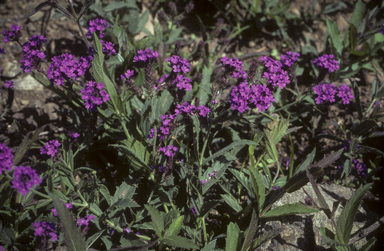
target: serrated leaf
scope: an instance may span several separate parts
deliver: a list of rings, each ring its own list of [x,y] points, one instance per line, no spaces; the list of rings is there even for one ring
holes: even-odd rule
[[[174,236],[172,235],[177,236],[179,234],[181,226],[182,226],[184,218],[184,216],[180,216],[174,220],[171,224],[169,228],[167,236]]]
[[[153,37],[146,37],[142,39],[137,43],[136,49],[139,50],[144,50],[148,45],[150,43],[156,38]]]
[[[262,244],[268,240],[273,238],[280,234],[284,229],[282,228],[277,228],[279,229],[275,229],[259,237],[253,242],[250,250],[254,250]]]
[[[310,173],[308,169],[306,169],[306,173],[309,180],[312,186],[320,204],[328,218],[331,219],[331,211],[328,205],[320,191],[313,177]]]
[[[255,166],[251,166],[247,169],[249,169],[251,177],[253,181],[254,186],[254,190],[256,194],[258,208],[259,212],[263,209],[264,204],[265,200],[265,187],[261,175]]]
[[[200,250],[203,251],[210,251],[215,250],[216,243],[216,239],[214,240],[210,241],[212,242],[206,243],[206,244],[203,249]]]
[[[289,124],[289,119],[283,119],[277,122],[275,121],[270,122],[267,127],[270,131],[270,134],[273,139],[273,142],[276,144],[281,140],[284,135],[285,137]]]
[[[61,223],[63,224],[65,239],[64,239],[66,246],[67,247],[69,251],[84,251],[86,250],[86,246],[85,241],[82,234],[80,230],[76,225],[73,219],[72,215],[62,202],[54,195],[53,194],[48,192],[49,195],[52,199]]]
[[[351,23],[348,29],[349,39],[349,43],[350,49],[351,51],[355,49],[357,45],[357,38],[358,36],[356,27],[352,24]]]
[[[302,204],[300,202],[293,204],[286,204],[273,209],[260,216],[260,218],[266,219],[264,218],[266,218],[283,216],[301,214],[308,214],[310,213],[319,211],[318,209],[314,208],[307,207]]]
[[[250,145],[258,145],[258,144],[252,141],[248,140],[238,140],[240,141],[236,141],[225,147],[220,150],[209,157],[203,160],[202,166],[208,163],[210,161],[218,157],[227,153],[233,148],[237,146]]]
[[[328,16],[326,20],[327,26],[327,30],[330,36],[332,43],[337,51],[339,56],[342,54],[343,46],[341,35],[341,33],[335,22],[334,23]]]
[[[153,207],[149,205],[144,205],[145,207],[148,211],[151,217],[152,221],[152,225],[158,237],[162,238],[164,237],[163,234],[164,227],[163,216],[158,210]]]
[[[168,90],[163,90],[160,97],[154,97],[154,107],[151,108],[155,111],[155,118],[160,118],[160,116],[164,114],[168,111],[172,104],[174,100],[173,96],[172,96]]]
[[[113,2],[104,7],[104,11],[107,12],[111,12],[111,11],[123,8],[127,8],[138,9],[138,8],[135,4],[129,3],[125,2],[127,1],[123,1],[121,2]]]
[[[239,239],[240,229],[236,223],[230,222],[227,229],[226,246],[225,251],[234,251],[238,250],[238,248],[240,241]]]
[[[188,249],[198,249],[199,247],[189,239],[179,236],[168,236],[163,240],[165,244],[169,245],[169,246],[181,248]]]
[[[339,151],[332,153],[325,157],[317,163],[316,162],[315,166],[322,168],[328,167],[330,165],[339,158],[344,150],[344,148],[341,148]]]
[[[313,161],[316,154],[316,148],[314,148],[310,154],[308,154],[304,162],[295,170],[294,175],[295,175],[300,172],[305,170]]]
[[[99,189],[98,189],[101,194],[103,195],[106,200],[109,206],[110,204],[111,206],[112,201],[112,197],[109,192],[108,188],[104,185],[102,184],[98,184]]]
[[[249,196],[252,197],[256,196],[255,195],[254,192],[251,188],[251,183],[247,177],[245,177],[245,175],[239,171],[234,169],[229,169],[229,170],[237,179],[247,191]]]
[[[94,77],[97,82],[100,82],[104,83],[113,105],[116,113],[119,114],[122,110],[122,102],[118,94],[117,94],[115,86],[112,81],[110,77],[107,76],[109,75],[108,71],[105,71],[106,68],[104,64],[104,55],[102,51],[102,45],[99,39],[96,34],[96,33],[93,34],[94,38],[94,48],[95,52],[94,54],[94,58],[92,62],[93,72]]]
[[[243,209],[232,195],[226,194],[222,194],[220,195],[229,206],[237,213],[241,212]]]
[[[37,138],[41,132],[45,129],[46,125],[44,125],[40,127],[32,134],[32,132],[28,132],[26,136],[24,137],[15,154],[14,155],[14,159],[13,159],[15,167],[18,163],[19,163],[24,155],[30,148],[32,144]]]
[[[221,203],[221,200],[207,200],[209,201],[205,201],[202,206],[199,213],[199,217],[206,218],[211,211],[219,204]]]
[[[209,95],[210,96],[212,96],[211,90],[211,86],[210,82],[212,71],[208,68],[205,66],[204,65],[203,72],[203,77],[199,84],[195,85],[194,86],[194,92],[197,92],[196,96],[199,100],[200,101],[200,105],[204,105],[207,103]]]
[[[355,27],[358,27],[361,23],[364,17],[364,13],[365,7],[362,1],[360,0],[359,0],[355,3],[354,7],[354,11],[352,15],[351,22]]]
[[[180,35],[182,31],[182,28],[178,28],[174,29],[170,32],[169,37],[167,41],[167,45],[168,44],[172,43],[178,40],[179,38],[180,40]]]
[[[243,243],[243,245],[241,251],[247,251],[251,245],[253,239],[256,233],[258,226],[258,217],[256,212],[253,208],[252,212],[251,223],[250,221],[249,227],[247,231],[247,234]]]
[[[110,250],[112,246],[112,240],[111,236],[103,235],[101,238],[101,239],[106,247],[107,250]]]
[[[86,242],[87,249],[89,249],[100,237],[106,230],[107,229],[104,229],[94,234],[87,239]]]
[[[368,184],[364,186],[360,186],[353,194],[351,198],[347,201],[345,206],[344,209],[339,217],[337,224],[338,229],[340,230],[343,240],[343,242],[347,244],[349,241],[354,220],[357,213],[363,197],[366,192],[371,186],[373,184]]]

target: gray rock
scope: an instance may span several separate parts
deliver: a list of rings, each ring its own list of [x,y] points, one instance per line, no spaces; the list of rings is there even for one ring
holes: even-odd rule
[[[29,34],[34,34],[37,30],[37,28],[34,23],[28,23],[27,26],[27,30]]]
[[[308,215],[301,215],[289,216],[273,219],[267,222],[263,228],[263,232],[266,233],[274,229],[281,228],[285,229],[277,237],[264,243],[258,250],[288,250],[292,251],[305,250],[331,250],[329,245],[325,244],[325,240],[320,232],[320,228],[325,227],[329,229],[335,233],[335,229],[331,221],[322,210]],[[341,201],[338,206],[335,212],[334,217],[336,224],[340,215],[344,208],[346,202],[352,195],[354,190],[340,185],[333,184],[331,185],[319,185],[320,191],[332,212],[337,201]],[[354,220],[351,237],[358,231],[371,225],[378,219],[377,215],[369,211],[363,203],[359,208],[356,216]],[[287,204],[291,204],[304,201],[308,197],[302,189],[290,194],[286,193],[282,198],[275,202],[271,209]],[[317,205],[321,205],[320,204],[312,187],[309,183],[302,188],[316,201]],[[361,248],[367,241],[365,237],[355,243],[357,249]]]
[[[22,71],[19,64],[17,60],[12,60],[14,61],[6,61],[3,66],[2,75],[3,77],[8,78],[13,78],[20,74]]]
[[[41,108],[42,113],[48,115],[49,121],[53,121],[58,119],[58,116],[57,111],[59,108],[59,106],[55,103],[49,102],[51,103],[48,103],[44,104]]]
[[[32,76],[28,75],[24,77],[19,79],[14,80],[14,89],[17,90],[34,90],[41,91],[43,90],[43,86],[36,80],[32,77]]]
[[[42,11],[38,11],[38,12],[28,18],[31,22],[34,22],[39,20],[43,18],[44,14],[44,12]]]

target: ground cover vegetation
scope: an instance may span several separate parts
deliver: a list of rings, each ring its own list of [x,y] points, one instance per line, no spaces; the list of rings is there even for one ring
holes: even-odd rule
[[[383,241],[376,238],[384,233],[382,226],[371,231],[369,240],[358,249],[352,234],[353,223],[363,200],[371,198],[371,207],[380,217],[384,216],[380,208],[384,187],[381,179],[384,154],[380,142],[383,136],[384,56],[384,4],[359,1],[291,1],[287,0],[189,1],[98,1],[90,0],[72,1],[46,0],[34,5],[2,32],[1,58],[7,57],[9,44],[20,48],[19,65],[22,72],[29,74],[54,95],[60,106],[56,111],[62,119],[58,122],[29,127],[12,117],[12,104],[18,91],[11,78],[1,76],[1,118],[0,165],[0,250],[141,250],[255,250],[282,233],[284,228],[262,231],[268,221],[290,216],[324,214],[332,223],[332,228],[321,227],[322,242],[313,244],[326,250],[380,250]],[[53,10],[47,22],[70,22],[76,26],[77,47],[57,55],[53,55],[48,37],[38,33],[28,36],[23,29],[23,22],[48,9]],[[332,205],[325,202],[320,183],[332,183],[352,188],[353,194],[349,200]],[[300,202],[274,207],[274,203],[287,194],[300,190],[309,183],[317,196],[304,198]],[[272,44],[271,50],[257,50],[250,43],[253,36]],[[343,121],[330,117],[330,106],[342,113]],[[346,29],[341,30],[334,18],[342,12]],[[333,215],[337,207],[343,207],[340,217]],[[374,75],[369,82],[361,80],[368,74]],[[317,41],[307,34],[321,34]],[[250,45],[249,51],[239,49],[245,44]],[[325,29],[319,33],[319,24]]]

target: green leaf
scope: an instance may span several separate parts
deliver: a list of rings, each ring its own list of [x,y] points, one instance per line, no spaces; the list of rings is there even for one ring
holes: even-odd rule
[[[343,241],[346,245],[348,243],[350,238],[351,232],[353,225],[354,220],[363,197],[366,192],[371,186],[373,184],[368,184],[364,186],[360,186],[353,194],[351,198],[347,201],[344,209],[339,217],[338,221],[337,226],[340,231],[342,235]]]
[[[41,132],[45,129],[46,125],[44,125],[40,127],[32,134],[32,132],[28,132],[26,136],[24,137],[15,154],[14,155],[14,159],[13,159],[15,167],[18,163],[19,163],[24,155],[30,148],[32,144],[37,138]]]
[[[109,192],[108,188],[104,185],[102,184],[98,184],[99,192],[103,195],[106,200],[109,206],[110,204],[111,206],[112,201],[112,197]]]
[[[206,218],[211,211],[219,204],[221,203],[221,200],[208,200],[204,202],[201,208],[199,213],[199,217]]]
[[[242,185],[247,191],[248,192],[248,196],[253,197],[255,197],[254,192],[251,187],[251,183],[249,179],[241,172],[235,169],[231,169],[233,168],[229,169],[229,170],[236,178]]]
[[[179,234],[181,226],[182,226],[184,218],[184,216],[180,216],[174,220],[171,224],[168,231],[167,236],[177,236]]]
[[[316,162],[315,166],[322,168],[328,167],[330,165],[339,158],[344,150],[344,148],[341,148],[339,151],[332,153],[325,157],[317,163]]]
[[[228,205],[237,213],[241,212],[243,209],[232,195],[226,194],[221,194],[221,196]]]
[[[256,233],[258,226],[258,217],[256,212],[253,208],[252,212],[252,216],[250,224],[248,230],[247,229],[247,234],[243,243],[243,245],[241,251],[247,251],[251,245],[253,239]]]
[[[273,139],[274,144],[276,144],[281,140],[283,136],[285,136],[287,130],[289,125],[289,119],[282,119],[282,120],[275,122],[277,121],[271,121],[268,125],[267,127],[271,136]]]
[[[96,81],[104,83],[113,105],[116,113],[119,114],[122,110],[122,102],[118,94],[117,94],[115,86],[112,81],[107,70],[106,69],[104,61],[104,55],[102,51],[102,45],[99,39],[96,34],[95,32],[94,35],[94,48],[95,52],[93,62],[92,60],[93,71],[93,75]]]
[[[351,22],[355,27],[358,27],[361,23],[364,17],[365,6],[361,0],[358,0],[354,5],[354,11],[352,15]]]
[[[273,209],[267,212],[261,216],[259,217],[264,219],[266,218],[283,216],[299,214],[308,214],[310,213],[319,211],[318,209],[314,208],[307,207],[302,204],[300,202],[293,204],[286,204]]]
[[[335,22],[334,23],[328,16],[326,20],[327,25],[327,29],[331,39],[332,43],[336,50],[338,54],[338,56],[342,55],[343,45],[342,39],[341,37],[341,33]]]
[[[239,239],[240,229],[236,223],[230,222],[227,229],[226,246],[225,251],[234,251],[239,250],[239,244],[241,243]]]
[[[308,154],[304,162],[295,170],[294,175],[298,174],[300,172],[305,170],[313,161],[316,154],[316,148],[314,148],[310,154]]]
[[[240,140],[234,142],[220,150],[209,157],[203,160],[202,166],[208,163],[210,161],[218,157],[227,153],[233,148],[238,146],[249,145],[258,145],[258,144],[252,141],[248,140]]]
[[[306,169],[306,173],[309,180],[312,186],[320,204],[328,218],[330,219],[332,218],[331,214],[332,214],[330,209],[324,198],[319,189],[312,175],[309,171],[310,170]]]
[[[73,219],[72,215],[62,202],[54,195],[53,194],[48,192],[49,196],[52,198],[54,206],[56,207],[57,213],[61,223],[63,224],[65,239],[64,239],[66,246],[67,247],[69,251],[84,251],[86,250],[86,246],[85,241],[83,237],[83,235],[80,230],[76,225]]]
[[[200,250],[203,251],[210,251],[215,250],[216,243],[216,239],[214,240],[210,241],[212,242],[206,243],[206,244],[203,249]]]
[[[258,207],[259,213],[263,208],[265,200],[265,187],[263,183],[262,177],[258,170],[256,166],[251,166],[247,169],[249,169],[251,175],[252,181],[253,179],[254,189],[256,194]]]
[[[170,94],[168,90],[164,90],[159,98],[154,98],[154,107],[151,108],[155,111],[154,117],[156,118],[160,118],[160,116],[164,114],[168,111],[172,104],[174,100],[173,96]]]
[[[145,25],[147,22],[149,18],[149,15],[150,13],[148,9],[146,9],[139,18],[136,32],[134,33],[137,33],[141,31],[145,31]]]
[[[282,228],[277,228],[279,229],[275,229],[257,238],[253,243],[250,249],[250,250],[254,250],[262,244],[268,240],[273,238],[280,234],[284,229]]]
[[[210,69],[205,66],[204,65],[203,72],[203,77],[199,84],[195,85],[193,90],[195,94],[197,92],[196,96],[200,101],[200,105],[204,105],[207,103],[209,95],[210,97],[211,95],[212,97],[210,80],[212,72],[211,69]]]
[[[87,250],[95,243],[106,230],[107,229],[104,229],[100,231],[89,237],[86,241]]]
[[[148,164],[150,156],[149,150],[148,152],[146,148],[140,141],[139,141],[131,137],[130,139],[124,140],[121,143],[123,144],[114,144],[110,146],[116,147],[119,151],[123,152],[126,156],[131,162],[130,163],[133,167],[145,173],[145,170],[148,174],[148,172],[152,172],[152,170]]]
[[[104,7],[104,11],[106,12],[110,12],[114,10],[119,10],[117,9],[125,8],[138,9],[137,5],[131,2],[123,1],[121,2],[113,2]]]
[[[175,29],[174,29],[170,32],[169,37],[167,43],[168,44],[172,43],[180,39],[180,35],[182,31],[182,28],[177,28]]]
[[[189,239],[179,236],[167,236],[164,240],[163,239],[164,243],[170,246],[175,247],[187,249],[198,249],[199,247]]]
[[[357,136],[364,136],[368,133],[369,133],[372,128],[374,130],[379,127],[377,123],[373,120],[364,120],[358,125],[354,133]]]
[[[357,38],[358,36],[356,27],[352,24],[351,23],[348,29],[349,39],[349,46],[351,51],[355,49],[357,45]]]
[[[112,246],[112,240],[111,236],[103,235],[101,238],[101,239],[106,247],[107,250],[110,250]]]
[[[148,48],[148,44],[149,44],[156,38],[152,37],[146,37],[142,39],[138,42],[138,43],[136,47],[137,50],[144,50],[147,46]]]
[[[153,207],[149,205],[144,205],[145,207],[148,211],[151,217],[152,221],[152,225],[158,237],[162,238],[164,237],[163,234],[164,227],[163,216],[158,210]]]

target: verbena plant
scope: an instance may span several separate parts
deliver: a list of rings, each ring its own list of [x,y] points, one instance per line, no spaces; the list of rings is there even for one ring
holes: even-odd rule
[[[3,32],[5,42],[16,42],[24,49],[20,67],[67,103],[61,113],[71,121],[63,124],[67,130],[58,136],[45,139],[41,135],[46,125],[27,133],[18,147],[11,149],[0,143],[1,198],[1,250],[44,250],[64,245],[70,250],[110,249],[115,250],[254,250],[266,241],[280,234],[283,229],[275,229],[263,235],[258,234],[259,224],[277,217],[313,213],[325,213],[334,225],[334,229],[322,229],[325,241],[336,250],[356,250],[350,238],[354,219],[364,194],[372,185],[371,180],[379,169],[378,162],[371,162],[369,168],[361,160],[361,154],[370,151],[384,157],[380,150],[363,145],[362,140],[379,134],[377,120],[381,118],[379,101],[384,95],[384,89],[377,79],[373,82],[371,104],[363,110],[358,85],[352,78],[362,67],[369,68],[371,63],[380,69],[380,62],[376,53],[384,45],[378,33],[384,33],[375,15],[377,9],[365,11],[362,1],[358,2],[343,38],[336,24],[327,18],[328,34],[324,42],[327,51],[318,56],[310,40],[300,53],[289,51],[276,60],[265,55],[246,67],[240,60],[220,56],[228,43],[224,41],[210,52],[208,44],[219,35],[217,31],[208,36],[202,20],[203,38],[191,53],[183,52],[180,41],[182,30],[176,23],[193,9],[193,4],[187,4],[184,13],[179,13],[174,3],[169,4],[170,12],[159,15],[162,22],[154,24],[155,34],[136,42],[133,35],[141,31],[148,32],[144,27],[149,15],[148,11],[141,14],[135,2],[129,0],[107,4],[84,1],[80,7],[69,1],[65,4],[50,0],[39,5],[21,19],[28,18],[47,5],[55,7],[58,12],[77,23],[86,48],[82,57],[77,58],[68,53],[47,59],[44,48],[47,39],[38,34],[22,41],[21,27],[16,25]],[[325,105],[336,102],[341,105],[356,104],[358,117],[349,128],[342,127],[343,136],[319,135],[340,142],[340,147],[316,162],[316,147],[300,163],[296,163],[291,136],[301,128],[290,125],[299,118],[298,108],[308,111],[320,111]],[[341,162],[343,184],[358,187],[336,220],[317,186],[315,178],[320,177],[324,169],[337,161]],[[286,193],[294,193],[309,182],[313,185],[319,204],[317,208],[299,203],[270,208]],[[291,140],[291,154],[284,162],[276,146],[284,137]],[[37,162],[31,162],[29,149],[41,149]],[[313,80],[302,85],[299,80],[305,70]],[[351,78],[352,86],[330,83],[346,78]],[[224,35],[224,40],[232,39],[236,34],[233,30]],[[361,250],[367,250],[376,242],[373,237]],[[4,87],[12,93],[13,81],[6,81]],[[308,130],[315,135],[318,121],[313,119],[313,127]],[[309,55],[310,61],[304,62],[300,54]],[[353,172],[360,178],[356,181],[349,178]],[[87,12],[88,22],[83,20]],[[305,91],[298,86],[307,86]]]

